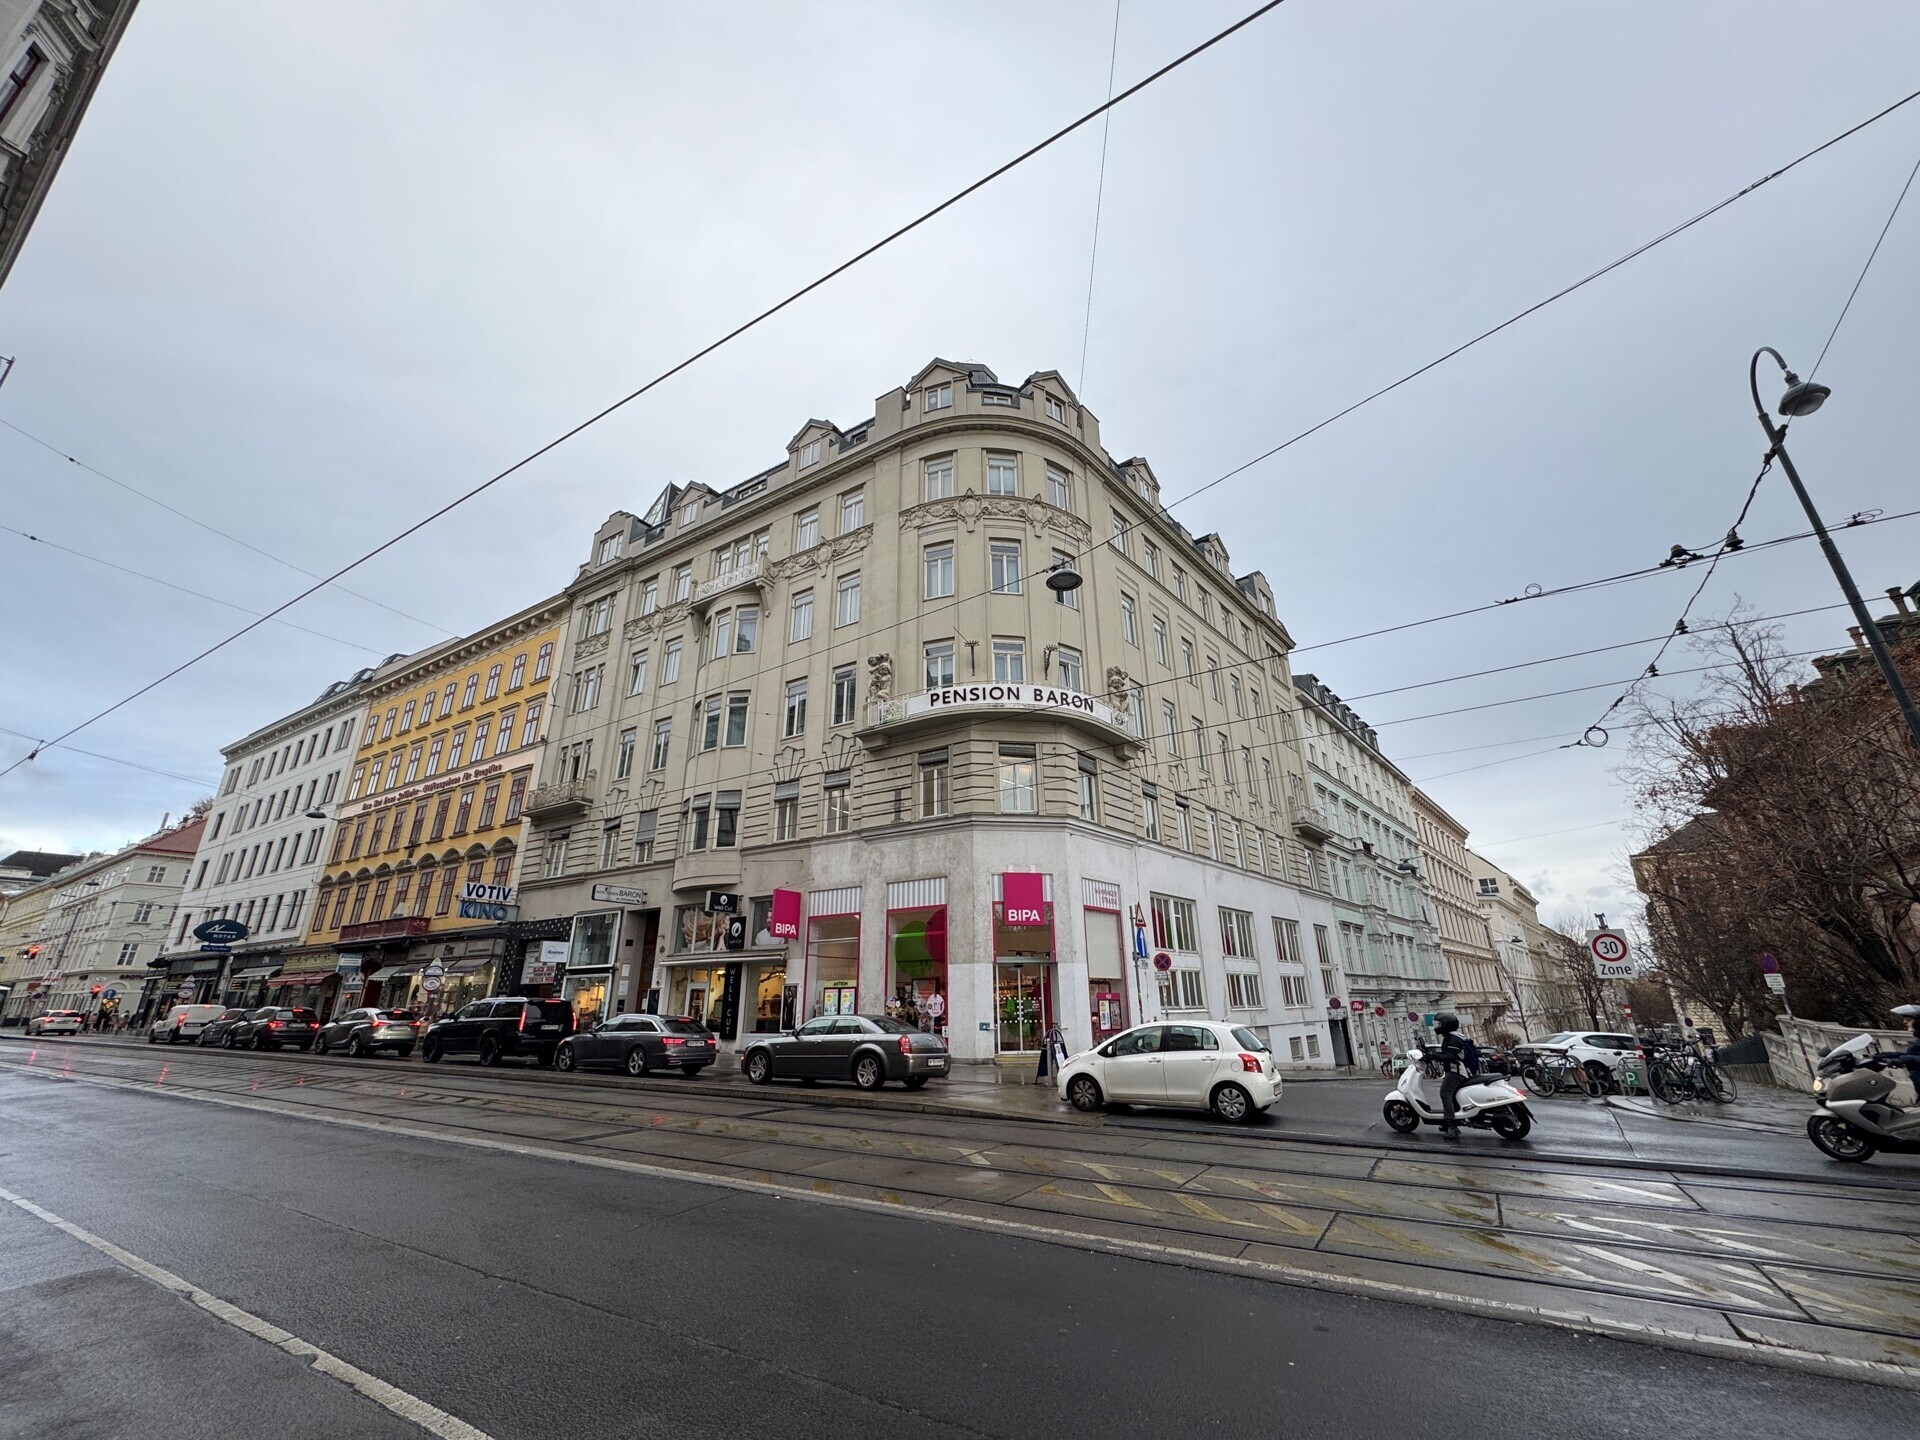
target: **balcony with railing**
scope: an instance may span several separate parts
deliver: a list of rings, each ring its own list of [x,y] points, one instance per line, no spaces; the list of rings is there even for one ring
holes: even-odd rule
[[[760,588],[767,563],[763,559],[757,558],[749,562],[722,570],[695,587],[690,600],[695,609],[702,609],[718,598],[735,590],[748,587]]]
[[[525,808],[526,815],[537,823],[577,817],[587,813],[592,801],[592,784],[587,778],[553,783],[533,788]]]
[[[1309,802],[1295,801],[1291,808],[1291,822],[1294,830],[1300,838],[1316,843],[1323,843],[1335,837],[1338,832],[1332,817],[1318,805]]]
[[[361,943],[381,940],[423,937],[429,933],[430,922],[427,916],[393,916],[385,918],[345,925],[340,930],[339,943]]]

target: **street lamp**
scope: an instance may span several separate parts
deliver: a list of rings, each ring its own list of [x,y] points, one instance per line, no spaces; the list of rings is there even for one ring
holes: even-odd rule
[[[1844,562],[1814,506],[1784,446],[1786,426],[1775,427],[1758,392],[1757,368],[1762,355],[1770,356],[1780,368],[1788,387],[1777,404],[1778,413],[1790,420],[1815,413],[1831,394],[1830,388],[1810,380],[1801,381],[1775,349],[1763,346],[1750,360],[1750,390],[1760,423],[1770,443],[1770,454],[1777,456],[1806,514],[1865,639],[1904,718],[1912,744],[1920,750],[1920,713],[1896,666],[1879,627],[1871,617]]]

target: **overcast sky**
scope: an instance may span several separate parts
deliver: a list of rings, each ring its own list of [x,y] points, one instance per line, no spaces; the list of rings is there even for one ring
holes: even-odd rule
[[[301,7],[183,2],[139,9],[0,301],[0,352],[18,356],[0,418],[299,567],[332,568],[531,449],[1104,98],[1114,11],[1110,0],[965,5],[349,3]],[[226,744],[372,660],[484,624],[564,585],[608,510],[643,507],[668,480],[730,485],[773,462],[808,415],[851,424],[934,355],[1074,377],[1114,454],[1149,457],[1170,497],[1186,492],[1732,192],[1920,85],[1920,8],[1909,4],[1348,4],[1295,0],[1113,112],[1087,364],[1080,357],[1100,136],[1092,126],[356,575],[348,585],[422,621],[332,593],[288,617],[329,638],[271,625],[72,742],[185,780],[56,750],[0,781],[0,848],[113,848],[209,790]],[[1809,367],[1920,149],[1920,101],[1628,267],[1175,512],[1195,532],[1224,531],[1237,569],[1263,568],[1300,645],[1643,564],[1726,531],[1764,448],[1745,393],[1747,356],[1767,342]],[[1392,755],[1555,912],[1623,907],[1620,750],[1559,752],[1449,775],[1580,733],[1611,698],[1604,690],[1399,725],[1398,718],[1632,676],[1653,646],[1356,702]],[[200,649],[247,617],[0,532],[0,728],[55,733]],[[1820,373],[1836,397],[1795,431],[1795,456],[1829,517],[1909,507],[1920,200],[1909,201]],[[3,523],[257,611],[304,587],[301,573],[197,528],[0,428]],[[1666,632],[1696,579],[1671,576],[1301,655],[1296,662],[1346,696]],[[1811,544],[1727,562],[1700,607],[1779,613],[1840,598]],[[1123,87],[1238,16],[1249,3],[1125,1],[1116,64]],[[1841,537],[1866,591],[1920,579],[1913,520]],[[1777,472],[1754,504],[1749,540],[1803,528]],[[1836,610],[1786,623],[1790,649],[1846,643]]]

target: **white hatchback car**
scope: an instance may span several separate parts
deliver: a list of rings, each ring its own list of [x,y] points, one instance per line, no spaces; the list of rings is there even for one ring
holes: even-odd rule
[[[69,1010],[50,1010],[30,1020],[25,1028],[28,1035],[48,1035],[55,1034],[78,1035],[84,1029],[84,1018],[80,1012]]]
[[[1111,1103],[1207,1109],[1223,1120],[1246,1121],[1270,1108],[1279,1100],[1283,1083],[1271,1051],[1254,1031],[1247,1027],[1209,1020],[1156,1023],[1135,1027],[1069,1059],[1059,1070],[1058,1094],[1081,1111],[1093,1111]]]

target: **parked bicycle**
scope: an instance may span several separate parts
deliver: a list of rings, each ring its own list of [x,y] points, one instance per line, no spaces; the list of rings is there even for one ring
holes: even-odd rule
[[[1578,1093],[1591,1097],[1601,1094],[1600,1082],[1586,1067],[1564,1050],[1536,1052],[1524,1065],[1521,1072],[1523,1081],[1531,1092],[1543,1098],[1549,1098],[1560,1093]]]
[[[1731,1103],[1737,1096],[1735,1082],[1698,1045],[1649,1045],[1646,1051],[1647,1082],[1650,1093],[1659,1101],[1675,1105],[1684,1100],[1709,1099],[1719,1103]]]

